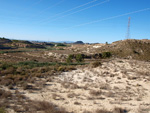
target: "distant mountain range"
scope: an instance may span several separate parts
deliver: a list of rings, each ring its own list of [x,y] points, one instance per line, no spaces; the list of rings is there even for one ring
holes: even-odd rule
[[[60,43],[75,43],[75,41],[52,41],[40,40],[24,40],[24,41],[37,42],[47,42]],[[14,40],[20,40],[22,39],[18,39],[12,38],[14,39],[9,38],[5,38],[5,39]],[[0,38],[4,38],[5,37],[0,37]]]
[[[74,43],[76,42],[70,41],[48,41],[48,42],[61,43]]]

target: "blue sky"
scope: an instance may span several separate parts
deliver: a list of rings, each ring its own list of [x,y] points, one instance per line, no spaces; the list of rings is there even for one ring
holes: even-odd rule
[[[131,38],[138,39],[150,39],[150,0],[0,0],[1,7],[0,10],[0,37],[4,37],[16,39],[27,40],[34,40],[57,41],[74,41],[81,40],[85,42],[97,43],[105,43],[106,41],[110,43],[114,41],[126,39],[127,26],[128,22],[128,17],[131,16],[131,25],[130,30]]]

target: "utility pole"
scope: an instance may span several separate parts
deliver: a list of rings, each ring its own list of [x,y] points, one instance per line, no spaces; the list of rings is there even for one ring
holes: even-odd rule
[[[128,23],[127,32],[126,39],[130,39],[130,27],[131,17],[128,18]]]

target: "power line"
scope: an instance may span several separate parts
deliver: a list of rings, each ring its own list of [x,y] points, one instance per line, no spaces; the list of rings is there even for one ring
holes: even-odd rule
[[[132,14],[133,14],[145,11],[150,10],[150,8],[146,8],[144,9],[143,9],[131,12],[122,14],[120,15],[110,17],[106,18],[93,21],[90,22],[77,25],[71,27],[65,28],[63,29],[75,28],[73,27],[78,27],[90,24],[96,23],[102,21],[108,20],[120,17],[125,16]]]
[[[53,5],[46,8],[41,11],[37,14],[32,16],[33,17],[38,16],[38,15],[43,13],[47,10],[49,10],[49,9],[54,7],[60,4],[66,0],[62,0],[54,4]]]
[[[35,3],[35,5],[38,4],[44,0],[39,0],[39,1]]]
[[[105,3],[110,1],[111,0],[106,0],[104,1],[93,5],[79,10],[71,13],[69,14],[67,14],[65,15],[52,20],[53,21],[54,21],[61,18],[68,16],[73,14],[78,13],[84,10],[97,6]]]
[[[31,9],[29,8],[33,8],[32,7],[37,5],[43,1],[44,0],[39,0],[30,6],[25,8],[24,10],[27,11]]]
[[[94,2],[99,1],[97,0],[93,0],[91,1],[86,3],[75,7],[70,9],[63,12],[58,13],[46,19],[44,19],[44,21],[47,20],[51,19],[52,17],[56,17],[57,16],[71,11],[75,9],[77,9],[81,7],[85,6]]]
[[[32,3],[34,4],[29,5],[22,9],[22,11],[28,12],[27,11],[31,10],[31,8],[37,5],[43,1],[44,0],[37,0],[39,1]],[[15,14],[20,15],[23,13],[21,12]]]

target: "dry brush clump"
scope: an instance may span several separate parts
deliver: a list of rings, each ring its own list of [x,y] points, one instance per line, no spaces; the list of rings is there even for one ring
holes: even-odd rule
[[[0,89],[0,111],[3,113],[7,112],[5,110],[5,108],[8,108],[10,103],[9,104],[9,99],[10,101],[12,97],[12,93],[11,92]]]
[[[9,106],[7,104],[9,103],[7,103],[10,98],[12,98],[12,96],[11,92],[3,90],[0,89],[0,101],[1,99],[0,104],[0,108],[4,108]]]
[[[92,68],[95,68],[102,65],[103,64],[99,61],[94,61],[96,62],[91,63]]]
[[[33,112],[33,113],[39,111],[43,112],[44,113],[67,113],[67,111],[65,109],[61,108],[59,108],[55,105],[51,103],[44,101],[31,101],[30,106],[31,104],[32,109],[31,107],[32,110],[30,111]]]
[[[100,89],[107,90],[111,90],[111,86],[107,83],[101,83],[100,85]]]
[[[67,95],[68,98],[73,98],[79,95],[75,94],[76,93],[70,93],[68,94]]]
[[[109,91],[103,95],[106,95],[104,96],[111,97],[115,97],[115,93],[113,91]]]
[[[98,110],[94,113],[113,113],[109,111],[104,109],[100,109],[102,110]]]
[[[96,110],[96,113],[128,113],[128,111],[124,109],[117,107],[115,107],[112,111],[104,109],[100,109]]]
[[[76,101],[76,102],[73,103],[76,105],[81,105],[81,103]]]
[[[103,94],[104,93],[100,90],[90,90],[89,93],[90,94],[93,96],[99,96]]]
[[[61,85],[65,88],[68,89],[68,88],[73,89],[79,89],[80,88],[77,84],[70,82],[64,81],[62,83],[61,81]]]
[[[129,112],[125,109],[117,107],[115,107],[113,111],[113,113],[126,113]]]

